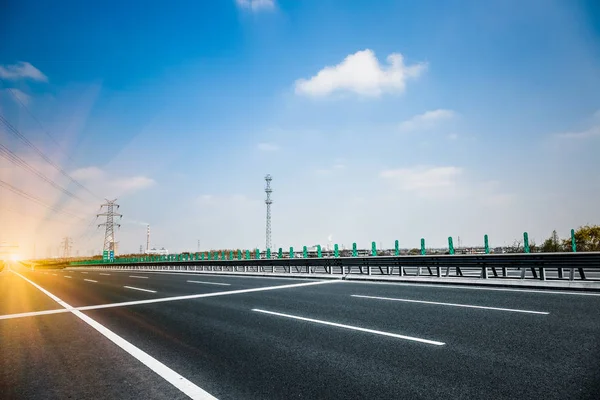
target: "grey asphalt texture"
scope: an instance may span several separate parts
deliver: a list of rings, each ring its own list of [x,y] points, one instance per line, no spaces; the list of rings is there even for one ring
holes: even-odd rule
[[[84,313],[219,399],[600,399],[600,295],[483,289],[475,290],[449,286],[436,287],[342,281],[333,281],[328,284],[84,311]],[[187,397],[157,374],[70,313],[0,319],[0,399],[182,399]],[[300,280],[229,276],[112,272],[107,276],[98,271],[30,271],[22,268],[17,271],[72,306],[76,307],[204,293],[211,293],[309,282]],[[0,274],[0,315],[63,308],[35,287],[6,268]],[[255,312],[253,308],[444,342],[442,347]],[[357,298],[352,294],[550,312],[545,315]],[[231,284],[223,286],[190,283],[186,280]],[[153,293],[124,289],[125,285],[157,291]]]

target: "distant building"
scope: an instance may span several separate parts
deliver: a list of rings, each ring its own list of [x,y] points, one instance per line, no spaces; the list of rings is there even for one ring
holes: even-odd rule
[[[168,255],[169,253],[169,251],[163,247],[163,248],[160,249],[152,248],[146,251],[146,254],[163,255]]]

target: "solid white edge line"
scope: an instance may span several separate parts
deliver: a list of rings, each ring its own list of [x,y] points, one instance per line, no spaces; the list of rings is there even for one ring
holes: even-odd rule
[[[531,293],[542,294],[578,295],[583,296],[600,296],[600,293],[580,292],[566,291],[548,290],[543,288],[535,289],[503,288],[474,286],[464,286],[468,284],[459,285],[459,283],[447,284],[427,284],[421,283],[399,282],[368,281],[354,280],[345,280],[344,282],[353,284],[389,285],[423,287],[431,287],[439,289],[454,289],[498,291]]]
[[[337,327],[369,333],[396,338],[423,343],[439,346],[445,345],[444,342],[435,341],[392,333],[347,325],[326,321],[309,318],[286,314],[258,309],[252,309],[252,311],[299,320]]]
[[[110,276],[110,274],[103,273],[99,273],[99,275]]]
[[[516,309],[501,308],[497,307],[480,306],[463,304],[438,302],[418,300],[407,299],[393,298],[374,296],[356,295],[351,295],[351,297],[371,299],[394,301],[402,302],[415,303],[437,305],[458,307],[480,309],[511,312],[524,313],[544,315],[548,315],[549,312],[536,311]]]
[[[135,278],[146,279],[149,277],[143,276],[130,276],[128,277]]]
[[[227,283],[208,282],[204,281],[203,281],[188,280],[185,282],[192,283],[206,284],[213,285],[218,285],[227,286],[231,286],[231,284]]]
[[[157,293],[155,292],[157,291],[151,290],[140,288],[128,286],[122,286],[125,288],[135,290],[147,292],[153,293]]]
[[[265,290],[269,291],[271,290],[282,289],[332,283],[340,281],[327,281],[310,282],[295,284],[275,286],[271,287],[246,289],[222,292],[208,293],[163,298],[115,303],[77,307],[73,307],[74,310],[84,311],[108,308],[122,307],[135,305],[164,302],[193,299],[200,298],[220,296],[240,294],[251,292],[259,292]],[[2,319],[7,319],[41,315],[54,313],[55,312],[42,311],[25,313],[4,315]]]
[[[90,279],[84,279],[84,281],[93,282],[93,283],[97,283],[98,281]]]
[[[66,276],[63,277],[68,278],[73,278],[70,276],[64,275]]]
[[[141,362],[161,377],[192,399],[197,400],[216,400],[216,398],[159,361],[116,334],[96,321],[71,306],[32,281],[17,272],[12,271],[51,298],[86,323],[92,327],[119,347]]]

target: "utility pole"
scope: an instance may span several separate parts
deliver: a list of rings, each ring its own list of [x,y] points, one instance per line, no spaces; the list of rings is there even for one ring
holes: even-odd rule
[[[70,257],[70,253],[72,246],[72,239],[69,237],[65,237],[61,243],[61,247],[63,256],[63,258],[68,258]]]
[[[122,217],[122,214],[116,213],[115,210],[116,208],[118,211],[119,205],[115,203],[117,199],[111,200],[105,199],[107,202],[101,205],[101,209],[106,208],[106,211],[103,213],[97,214],[97,217],[102,216],[106,216],[106,222],[98,225],[98,227],[102,226],[106,226],[103,248],[104,251],[112,251],[116,253],[115,248],[115,240],[114,227],[120,227],[120,224],[114,222],[115,217]]]
[[[272,245],[271,234],[271,206],[273,202],[270,197],[273,190],[272,190],[270,185],[272,180],[270,173],[265,176],[266,185],[265,189],[266,197],[265,203],[267,207],[266,212],[266,249],[270,249]]]
[[[150,240],[150,226],[148,223],[147,227],[147,231],[146,246],[146,252],[147,254],[149,250]]]
[[[200,252],[200,239],[198,239],[197,242],[197,251]]]

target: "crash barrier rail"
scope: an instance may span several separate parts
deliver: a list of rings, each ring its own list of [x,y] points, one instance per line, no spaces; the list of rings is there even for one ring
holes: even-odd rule
[[[225,259],[175,261],[145,260],[134,263],[115,261],[102,264],[77,264],[86,267],[120,270],[136,270],[187,271],[279,274],[283,273],[294,274],[325,274],[346,276],[355,274],[364,275],[402,276],[461,277],[477,278],[530,279],[546,280],[553,279],[584,280],[600,280],[600,252],[583,252],[579,253],[534,253],[502,254],[387,256],[312,258]]]

